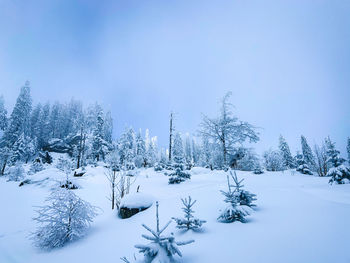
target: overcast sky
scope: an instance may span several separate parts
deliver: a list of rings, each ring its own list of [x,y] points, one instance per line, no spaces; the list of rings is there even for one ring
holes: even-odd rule
[[[161,146],[166,144],[168,133],[168,117],[171,110],[177,113],[176,127],[180,131],[193,133],[197,130],[202,112],[214,117],[218,109],[218,101],[228,90],[233,92],[232,100],[237,116],[261,128],[261,142],[256,145],[259,152],[270,147],[277,147],[279,134],[284,135],[294,151],[300,148],[300,134],[304,134],[310,143],[319,142],[329,134],[344,153],[346,139],[350,132],[350,1],[324,0],[292,0],[288,1],[252,0],[209,1],[201,0],[150,0],[98,1],[76,0],[38,1],[0,0],[0,94],[4,95],[8,108],[12,108],[20,88],[26,80],[30,80],[34,102],[50,100],[66,101],[73,97],[82,100],[87,104],[97,100],[113,113],[117,136],[127,123],[136,128],[149,128],[152,135],[158,135]]]

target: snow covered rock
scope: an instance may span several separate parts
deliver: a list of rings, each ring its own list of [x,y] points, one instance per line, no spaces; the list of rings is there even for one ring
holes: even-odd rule
[[[136,193],[134,194],[129,194],[122,198],[121,200],[119,212],[120,217],[124,219],[132,216],[138,213],[147,209],[152,206],[154,199],[153,197],[147,194],[141,193]]]

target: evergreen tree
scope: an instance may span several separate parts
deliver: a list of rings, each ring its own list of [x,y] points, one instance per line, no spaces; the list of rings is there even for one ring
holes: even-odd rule
[[[189,170],[192,168],[193,164],[193,159],[191,143],[189,136],[189,135],[186,136],[185,145],[185,157],[186,169]]]
[[[237,203],[242,206],[246,206],[251,207],[251,208],[256,206],[253,202],[257,200],[256,197],[256,195],[251,193],[250,192],[243,189],[244,185],[241,183],[245,180],[243,179],[239,180],[236,174],[236,172],[232,173],[232,171],[230,171],[231,178],[233,179],[234,183],[233,187],[232,185],[230,186],[235,188],[234,193],[236,195],[237,199]]]
[[[282,154],[284,161],[284,163],[285,167],[290,168],[295,168],[295,164],[294,159],[291,154],[289,146],[285,139],[282,135],[280,135],[279,140],[279,148]]]
[[[245,223],[246,221],[246,216],[251,215],[249,214],[253,211],[252,210],[249,206],[245,205],[240,205],[240,201],[239,196],[237,192],[237,187],[235,187],[232,190],[233,186],[230,184],[230,180],[228,174],[227,177],[228,191],[221,191],[225,198],[224,200],[228,205],[221,213],[218,218],[219,221],[228,223],[238,221]],[[231,176],[232,178],[232,174],[231,172]]]
[[[331,141],[330,137],[327,137],[325,141],[327,152],[327,163],[329,164],[330,168],[327,173],[328,174],[326,175],[331,177],[329,183],[334,183],[334,182],[339,184],[350,183],[350,168],[343,165],[345,161],[344,159],[340,157],[340,153],[335,147],[335,143]]]
[[[97,117],[96,125],[93,134],[93,140],[92,147],[94,158],[95,158],[97,162],[101,160],[104,160],[105,154],[103,148],[104,141],[103,136],[103,129],[104,125],[103,112],[101,107],[100,110],[98,112],[96,117]]]
[[[153,230],[147,226],[143,224],[142,226],[153,235],[142,235],[142,237],[152,242],[147,245],[135,245],[136,248],[139,249],[139,252],[144,254],[145,262],[153,263],[160,262],[165,263],[169,263],[174,262],[174,257],[176,254],[181,257],[182,255],[178,247],[189,244],[194,242],[194,240],[187,241],[183,242],[176,242],[176,241],[174,236],[172,232],[170,236],[161,235],[164,231],[169,225],[172,222],[170,221],[162,228],[159,227],[158,201],[156,204],[156,230]]]
[[[330,167],[337,167],[343,164],[345,161],[344,159],[340,157],[340,153],[335,147],[335,143],[331,141],[330,137],[327,137],[325,141],[327,150],[327,162],[329,163]]]
[[[137,133],[135,141],[136,145],[136,150],[135,165],[138,167],[142,167],[140,166],[146,167],[147,163],[146,149],[145,140],[142,138],[141,131],[140,129],[138,133]]]
[[[315,159],[312,151],[310,146],[308,144],[306,139],[302,134],[301,136],[301,142],[303,158],[304,160],[311,170],[315,167]]]
[[[309,164],[305,161],[304,156],[304,155],[298,152],[295,158],[296,160],[297,166],[296,171],[301,172],[299,173],[305,174],[312,175],[311,169],[309,168]]]
[[[194,210],[192,210],[193,205],[196,203],[196,200],[192,201],[191,196],[187,197],[189,198],[181,199],[181,200],[184,206],[182,209],[185,214],[184,218],[174,218],[173,216],[173,220],[177,223],[177,228],[181,229],[192,230],[197,230],[201,228],[202,224],[207,222],[205,220],[201,220],[193,217]]]
[[[348,160],[349,166],[350,164],[350,137],[348,137],[347,144],[347,148]]]
[[[7,129],[6,129],[4,137],[10,148],[11,148],[21,135],[28,136],[30,135],[30,117],[31,111],[32,101],[30,93],[30,88],[28,80],[23,87],[22,87],[13,110],[11,114],[10,121]]]
[[[3,96],[0,96],[0,130],[3,131],[7,128],[8,121],[7,118],[7,111],[4,104],[4,100]]]
[[[118,147],[121,164],[127,168],[128,169],[132,169],[134,164],[133,161],[134,161],[135,153],[135,137],[134,130],[130,127],[131,128],[126,128],[119,141]]]
[[[184,161],[185,161],[182,141],[180,133],[176,133],[175,136],[173,146],[172,161],[173,159],[173,167],[175,171],[174,173],[170,174],[169,183],[169,184],[180,183],[186,180],[186,179],[190,179],[190,174],[183,172],[184,168]]]
[[[11,159],[12,163],[14,163],[18,161],[22,161],[26,163],[29,161],[32,156],[36,153],[36,149],[37,149],[35,140],[31,139],[31,137],[27,136],[26,136],[22,133],[12,147],[12,154]]]

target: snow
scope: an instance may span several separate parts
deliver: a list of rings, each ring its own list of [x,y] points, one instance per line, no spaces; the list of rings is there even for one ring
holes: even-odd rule
[[[122,198],[121,200],[120,207],[124,207],[132,209],[133,208],[146,208],[151,207],[154,201],[154,197],[148,194],[140,193],[132,193],[134,194],[129,194]]]
[[[140,169],[136,177],[136,182],[132,184],[128,203],[148,201],[153,197],[153,201],[159,201],[160,226],[166,224],[171,217],[181,215],[181,199],[190,195],[197,201],[195,207],[195,216],[207,221],[201,232],[180,232],[173,221],[165,232],[166,236],[172,232],[178,240],[188,240],[195,239],[195,243],[181,248],[183,258],[175,257],[180,262],[226,262],[257,263],[265,262],[274,263],[311,262],[324,263],[329,262],[346,263],[350,262],[348,247],[350,240],[349,220],[350,216],[350,185],[328,185],[330,179],[288,172],[269,172],[259,175],[255,175],[249,172],[237,172],[238,178],[244,178],[245,189],[257,195],[257,208],[247,217],[248,222],[244,224],[239,222],[229,224],[217,222],[220,210],[226,207],[220,190],[227,190],[226,173],[222,171],[212,171],[202,168],[193,168],[191,179],[178,185],[168,185],[168,177],[151,169]],[[144,244],[144,239],[140,236],[146,233],[141,224],[155,228],[155,205],[129,219],[120,219],[115,211],[110,210],[109,187],[104,174],[105,167],[88,167],[84,177],[74,178],[81,188],[73,191],[81,198],[102,209],[95,219],[87,236],[62,248],[47,252],[43,252],[34,247],[28,237],[37,227],[32,219],[35,214],[33,206],[42,206],[51,189],[57,185],[57,181],[66,179],[64,174],[53,167],[27,177],[41,179],[48,178],[44,184],[32,184],[18,187],[18,182],[8,182],[6,177],[0,177],[0,262],[50,263],[73,262],[119,262],[120,258],[125,256],[133,263],[134,254],[138,260],[142,259],[134,244]],[[138,185],[141,192],[136,193]]]

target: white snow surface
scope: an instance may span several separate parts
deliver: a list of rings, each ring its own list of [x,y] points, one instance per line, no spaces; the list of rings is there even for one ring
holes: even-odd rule
[[[153,203],[155,198],[152,196],[148,194],[142,193],[132,193],[127,195],[121,199],[120,207],[133,208],[146,208],[150,207]]]
[[[217,222],[219,211],[225,207],[220,190],[227,190],[226,173],[222,171],[212,171],[196,167],[192,172],[192,179],[178,185],[168,185],[168,177],[149,169],[141,169],[131,189],[131,196],[136,194],[136,190],[139,185],[142,195],[149,195],[159,202],[160,225],[162,226],[173,217],[182,217],[181,199],[191,195],[197,202],[193,208],[197,217],[207,221],[202,232],[182,232],[176,229],[176,224],[172,223],[166,230],[164,234],[174,233],[178,241],[194,239],[195,243],[181,247],[182,258],[177,257],[178,262],[197,262],[204,263],[221,262],[260,263],[264,262],[273,263],[322,263],[329,262],[346,263],[350,262],[349,244],[350,240],[350,185],[328,185],[329,178],[323,178],[286,172],[267,172],[258,176],[248,172],[237,172],[238,177],[245,179],[244,184],[247,191],[257,194],[257,208],[248,218],[248,223],[235,222],[230,224]],[[18,182],[7,182],[7,177],[0,177],[0,263],[33,263],[92,262],[121,262],[120,258],[125,256],[133,263],[134,254],[138,260],[142,259],[134,245],[149,243],[140,236],[147,233],[141,224],[155,228],[155,205],[144,211],[128,219],[120,219],[115,211],[111,210],[108,198],[110,189],[102,167],[89,167],[83,177],[73,179],[81,188],[73,191],[86,201],[101,208],[101,212],[92,224],[88,234],[83,239],[49,252],[43,252],[34,247],[28,237],[37,227],[32,219],[35,207],[43,204],[52,187],[57,187],[57,181],[64,180],[65,176],[54,167],[30,176],[31,180],[48,178],[45,183],[28,185],[18,188]]]

